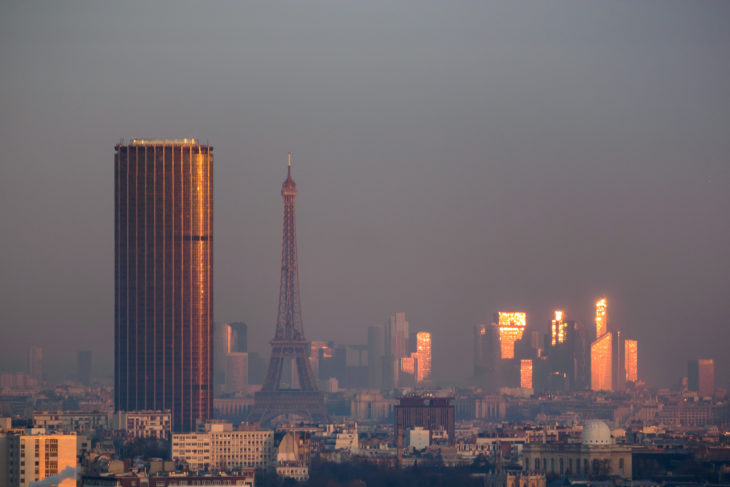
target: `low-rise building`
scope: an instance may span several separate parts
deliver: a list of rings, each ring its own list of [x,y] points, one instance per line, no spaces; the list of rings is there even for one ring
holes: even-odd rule
[[[611,436],[610,429],[603,421],[594,420],[586,423],[583,429],[581,443],[562,442],[558,443],[532,443],[524,445],[523,450],[524,467],[526,471],[532,471],[577,477],[602,476],[616,476],[631,480],[632,476],[632,451],[630,446],[615,444]]]
[[[107,413],[96,411],[92,412],[86,411],[57,410],[53,411],[33,411],[33,424],[35,428],[45,428],[48,432],[69,433],[85,433],[97,430],[109,428],[109,417]]]
[[[173,433],[172,438],[172,457],[174,461],[186,463],[192,471],[226,470],[243,467],[248,468],[267,468],[274,465],[276,458],[276,450],[274,442],[274,430],[231,430],[230,425],[214,424],[208,431],[200,433]]]
[[[141,410],[139,411],[119,411],[114,414],[113,429],[125,431],[127,437],[140,438],[155,438],[164,439],[169,438],[171,431],[171,410]]]

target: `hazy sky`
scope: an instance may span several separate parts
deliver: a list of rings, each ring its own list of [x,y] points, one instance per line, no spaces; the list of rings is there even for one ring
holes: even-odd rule
[[[0,370],[22,370],[28,345],[42,345],[50,374],[74,369],[76,350],[93,348],[96,370],[111,375],[113,350],[113,148],[121,137],[197,137],[215,146],[215,319],[248,322],[252,346],[267,355],[275,324],[280,260],[282,205],[280,192],[288,150],[295,153],[300,276],[306,337],[365,344],[368,324],[383,323],[389,314],[404,310],[414,330],[432,331],[435,377],[459,379],[472,371],[472,327],[500,309],[527,311],[529,328],[546,331],[553,307],[563,307],[571,317],[587,323],[596,297],[607,295],[611,322],[639,341],[640,378],[666,386],[685,374],[687,358],[714,357],[720,387],[730,379],[730,216],[730,3],[722,1],[391,2],[1,2],[0,7],[0,220]]]

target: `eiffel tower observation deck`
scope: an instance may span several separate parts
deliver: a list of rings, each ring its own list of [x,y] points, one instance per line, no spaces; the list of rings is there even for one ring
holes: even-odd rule
[[[284,208],[281,273],[279,299],[275,335],[271,342],[272,348],[266,375],[262,389],[255,394],[254,406],[248,417],[249,422],[257,421],[264,425],[269,425],[279,421],[288,422],[294,420],[320,422],[326,421],[327,417],[323,394],[318,390],[309,359],[309,341],[305,338],[303,329],[299,288],[295,214],[295,202],[297,194],[296,184],[291,175],[291,154],[290,152],[286,179],[282,185],[281,193],[284,201]],[[291,384],[286,388],[282,387],[282,373],[288,364],[293,364]],[[298,382],[298,388],[294,387]]]

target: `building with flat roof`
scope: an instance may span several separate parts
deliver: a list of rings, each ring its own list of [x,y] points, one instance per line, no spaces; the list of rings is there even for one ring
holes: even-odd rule
[[[195,139],[133,139],[127,146],[122,143],[115,146],[115,233],[115,411],[151,410],[171,410],[174,431],[192,431],[197,420],[205,420],[211,416],[213,395],[213,147],[199,144]]]

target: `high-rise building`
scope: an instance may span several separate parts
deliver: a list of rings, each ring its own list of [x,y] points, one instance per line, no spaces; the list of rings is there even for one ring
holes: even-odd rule
[[[41,347],[36,346],[32,346],[28,348],[27,361],[27,371],[30,376],[40,382],[43,380],[43,352]]]
[[[500,344],[500,357],[503,359],[510,359],[514,358],[514,346],[515,342],[521,339],[526,326],[526,313],[522,312],[498,312],[495,317],[498,329]]]
[[[225,343],[226,353],[244,353],[248,351],[247,346],[247,327],[246,323],[240,322],[233,322],[225,325],[224,329],[225,331]]]
[[[77,377],[79,382],[84,385],[89,385],[91,380],[92,366],[92,352],[88,350],[83,350],[78,352],[77,357]]]
[[[604,333],[601,337],[597,338],[591,345],[591,390],[596,391],[609,391],[613,390],[612,370],[613,372],[612,361],[613,338],[611,333]]]
[[[393,355],[398,358],[408,356],[408,349],[407,347],[409,335],[409,325],[404,312],[397,312],[389,318],[389,326],[391,331],[390,336],[390,347]]]
[[[626,339],[624,342],[625,348],[625,362],[626,382],[638,382],[638,341]]]
[[[231,394],[242,393],[248,385],[248,353],[244,352],[231,352],[226,354],[225,361],[226,365],[225,374],[224,392]]]
[[[417,345],[418,365],[416,377],[418,383],[431,378],[431,334],[428,332],[417,332]]]
[[[697,392],[700,397],[714,396],[714,359],[695,359],[688,362],[688,390]]]
[[[625,357],[625,346],[622,332],[617,330],[605,333],[591,344],[591,390],[598,391],[619,391],[624,389],[626,380]]]
[[[479,324],[474,327],[474,375],[480,383],[486,376],[493,375],[495,371],[497,358],[499,354],[499,339],[496,324]]]
[[[602,298],[596,302],[596,312],[595,316],[596,332],[596,338],[599,338],[608,331],[607,320],[607,298]]]
[[[533,389],[533,361],[529,359],[522,359],[520,362],[520,388]]]
[[[383,385],[383,362],[385,341],[384,326],[376,324],[368,327],[368,387],[374,389],[380,389]]]
[[[206,420],[211,416],[213,392],[213,147],[199,144],[195,139],[132,139],[129,145],[117,144],[115,158],[115,411],[172,410],[173,431],[193,431],[197,420]]]
[[[551,345],[554,346],[565,342],[567,338],[567,324],[564,320],[564,312],[561,310],[556,310],[554,313],[554,318],[551,324]]]

